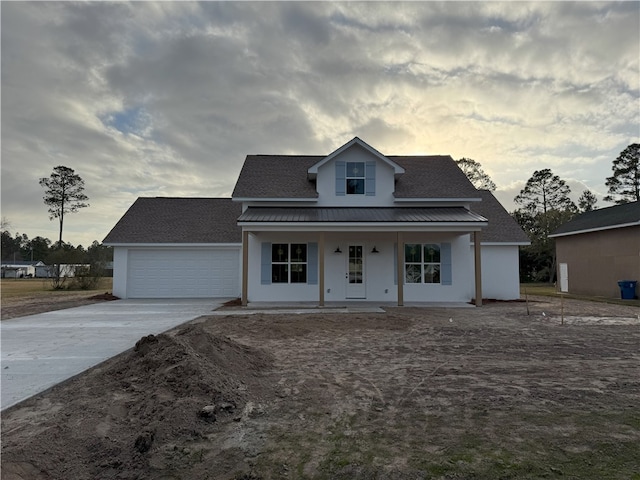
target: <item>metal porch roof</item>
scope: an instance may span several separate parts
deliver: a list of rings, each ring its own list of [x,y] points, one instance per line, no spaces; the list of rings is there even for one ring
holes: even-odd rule
[[[488,221],[485,217],[461,207],[248,207],[238,219],[239,223],[247,222],[264,223],[412,223],[484,223]]]

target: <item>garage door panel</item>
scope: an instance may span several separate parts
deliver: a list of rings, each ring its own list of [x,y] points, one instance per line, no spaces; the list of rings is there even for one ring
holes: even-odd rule
[[[239,296],[240,285],[239,278],[239,250],[221,249],[133,249],[129,251],[127,289],[129,298],[192,298],[235,297]]]

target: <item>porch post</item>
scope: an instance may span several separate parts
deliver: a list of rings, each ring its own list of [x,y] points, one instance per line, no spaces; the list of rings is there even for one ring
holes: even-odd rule
[[[249,232],[243,229],[242,238],[242,296],[241,300],[242,306],[247,306],[248,302],[248,242]]]
[[[318,281],[319,289],[319,306],[322,307],[324,306],[324,297],[325,273],[324,271],[325,267],[324,263],[325,245],[325,236],[324,232],[320,232],[318,244],[319,256],[318,254],[319,270],[319,277]]]
[[[474,252],[475,280],[475,306],[482,306],[482,295],[481,254],[481,232],[477,230],[474,234]]]
[[[401,232],[397,232],[397,284],[398,290],[397,294],[398,298],[398,306],[404,306],[403,295],[404,271],[403,265],[404,261],[404,250],[403,235]]]

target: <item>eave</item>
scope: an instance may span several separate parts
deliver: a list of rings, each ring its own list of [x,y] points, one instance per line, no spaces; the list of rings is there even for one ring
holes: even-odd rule
[[[124,248],[140,247],[143,248],[173,248],[177,247],[184,248],[204,248],[208,247],[229,248],[237,248],[242,246],[241,242],[235,243],[213,243],[209,242],[205,243],[158,243],[146,242],[142,243],[130,242],[111,242],[103,244],[106,246]]]
[[[598,227],[587,229],[573,231],[549,235],[549,238],[555,238],[574,235],[597,232],[623,228],[636,226],[640,226],[640,222],[632,222],[623,224],[613,225]]]
[[[322,159],[322,160],[310,167],[307,172],[308,174],[308,178],[312,180],[316,178],[319,168],[341,154],[348,149],[355,145],[359,146],[389,166],[394,170],[394,175],[396,178],[405,173],[405,169],[357,137],[354,137],[353,139]]]

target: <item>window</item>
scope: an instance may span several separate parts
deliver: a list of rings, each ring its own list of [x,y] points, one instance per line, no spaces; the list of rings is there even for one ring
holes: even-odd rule
[[[365,162],[346,162],[346,194],[352,194],[365,195]]]
[[[307,244],[299,244],[273,243],[272,248],[271,265],[272,283],[307,283]]]
[[[441,267],[440,244],[405,244],[405,283],[441,283],[440,275]]]

